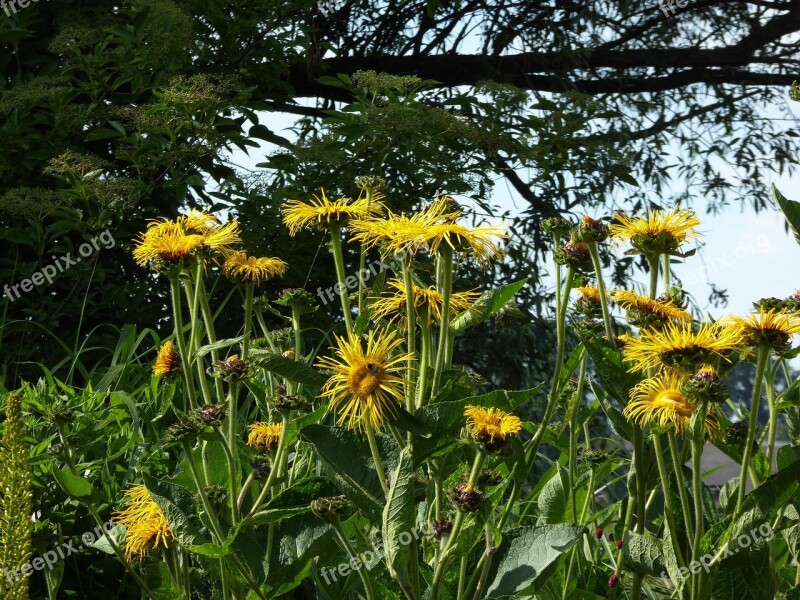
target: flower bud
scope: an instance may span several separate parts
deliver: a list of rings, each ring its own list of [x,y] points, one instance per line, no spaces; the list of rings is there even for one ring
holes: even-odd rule
[[[225,408],[220,406],[206,404],[200,407],[195,411],[195,415],[199,421],[208,426],[217,427],[221,425],[225,418],[226,414]]]
[[[584,216],[581,221],[575,229],[575,234],[576,240],[583,242],[601,242],[607,239],[609,235],[609,226],[601,221],[595,220],[588,216]]]
[[[687,398],[696,403],[700,403],[706,401],[714,403],[721,403],[726,401],[729,395],[726,387],[721,381],[714,368],[710,366],[703,366],[697,373],[685,381],[681,387],[681,391]]]
[[[602,538],[603,534],[603,529],[599,527],[595,529],[594,536],[598,540]]]
[[[566,237],[569,233],[573,225],[567,220],[561,217],[549,217],[541,221],[541,230],[546,233],[551,233],[559,237]]]
[[[614,574],[609,578],[608,583],[608,587],[612,589],[616,587],[618,584],[620,579],[618,575]]]
[[[432,521],[433,537],[436,539],[441,539],[443,536],[448,535],[452,532],[453,526],[453,522],[443,518],[436,520]]]
[[[200,434],[202,430],[201,424],[195,418],[191,418],[186,420],[180,421],[168,427],[164,435],[165,442],[170,443],[180,443],[186,441],[191,441],[197,438]]]
[[[618,539],[615,544],[616,549],[618,550],[622,549],[623,545],[623,541],[622,539]]]
[[[587,244],[582,242],[574,242],[570,241],[562,246],[556,248],[554,256],[556,261],[560,264],[569,266],[578,271],[586,272],[591,271],[593,267],[590,250]]]
[[[238,355],[235,354],[219,362],[214,366],[213,375],[220,377],[227,382],[238,382],[248,377],[251,373],[250,362],[242,360]]]
[[[325,497],[316,499],[311,502],[311,509],[314,514],[321,519],[327,522],[331,522],[336,518],[344,518],[350,514],[352,506],[349,500],[344,495],[339,496]]]
[[[742,445],[746,440],[748,429],[748,423],[744,421],[738,421],[740,422],[733,423],[725,430],[724,437],[724,443],[732,445]]]

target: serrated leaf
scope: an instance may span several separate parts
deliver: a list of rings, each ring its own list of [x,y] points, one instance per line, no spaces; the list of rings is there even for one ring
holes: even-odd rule
[[[474,304],[465,311],[458,315],[451,323],[450,328],[452,332],[459,333],[484,321],[502,310],[505,306],[523,286],[527,283],[527,278],[523,280],[502,286],[498,288],[485,292],[476,300]]]
[[[172,533],[181,545],[186,547],[211,543],[210,534],[202,525],[199,515],[200,511],[194,498],[194,494],[188,489],[177,484],[145,476],[144,481],[153,501],[158,505],[167,521]]]
[[[626,565],[640,574],[658,576],[667,569],[667,565],[663,560],[664,552],[662,544],[659,539],[625,530],[623,538],[623,555]]]
[[[381,522],[382,503],[377,500],[384,496],[376,472],[367,441],[358,437],[352,432],[338,427],[334,428],[321,425],[311,425],[300,431],[300,438],[313,446],[322,461],[326,464],[342,492],[360,509],[364,515],[374,522]]]
[[[528,597],[545,570],[567,552],[581,537],[587,531],[584,527],[568,524],[555,524],[513,529],[509,531],[492,564],[488,578],[489,584],[486,589],[486,597],[491,598],[523,594]]]
[[[391,478],[389,492],[383,512],[382,528],[386,565],[392,576],[404,587],[408,585],[408,579],[409,561],[412,560],[410,543],[401,541],[401,534],[407,534],[414,529],[416,506],[414,502],[415,487],[413,478],[414,472],[410,448],[404,448],[400,454],[398,466]]]

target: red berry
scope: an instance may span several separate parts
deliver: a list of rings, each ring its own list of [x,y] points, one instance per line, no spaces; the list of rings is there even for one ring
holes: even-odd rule
[[[613,589],[614,588],[618,585],[619,581],[619,577],[615,574],[616,575],[613,575],[609,578],[608,583],[609,588]]]
[[[603,535],[603,529],[599,527],[595,530],[594,535],[594,537],[599,540]]]
[[[624,540],[621,539],[617,540],[615,545],[617,550],[620,550],[623,546],[623,541]]]

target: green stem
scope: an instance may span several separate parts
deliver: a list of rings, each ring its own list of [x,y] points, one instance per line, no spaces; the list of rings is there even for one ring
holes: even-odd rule
[[[204,279],[200,278],[197,283],[198,288],[202,288],[200,296],[200,306],[205,326],[209,344],[214,344],[217,340],[214,326],[213,315],[211,310],[207,293],[205,287]],[[214,377],[216,395],[218,400],[216,401],[220,404],[224,403],[225,396],[221,378]],[[214,365],[219,363],[219,351],[215,349],[211,351],[211,360]]]
[[[761,386],[770,352],[769,348],[765,347],[760,347],[758,353],[755,379],[753,386],[753,392],[748,430],[743,454],[737,498],[736,508],[733,515],[738,514],[744,501],[745,492],[748,470],[752,454],[753,445],[758,425],[758,411],[760,403],[761,391]]]
[[[364,311],[364,303],[366,283],[363,273],[366,269],[366,247],[361,243],[359,262],[358,281],[359,279],[358,300],[358,315],[360,316]],[[366,190],[366,214],[370,214],[370,207],[373,197],[373,190],[368,188]]]
[[[679,567],[685,567],[685,563],[677,530],[675,523],[675,510],[670,491],[669,477],[661,443],[661,436],[655,432],[653,435],[653,441],[664,498],[665,506],[665,517],[669,527],[673,547],[678,563]]]
[[[663,254],[663,281],[664,279],[665,292],[669,292],[671,284],[670,279],[670,256],[667,254]]]
[[[410,262],[410,258],[404,258],[402,262],[402,272],[406,294],[406,317],[407,339],[407,348],[409,355],[407,368],[406,401],[406,408],[410,413],[414,413],[415,401],[415,387],[416,381],[414,363],[416,359],[416,321],[415,298],[412,272]]]
[[[438,600],[440,587],[448,564],[451,559],[450,550],[455,544],[462,528],[465,516],[464,511],[459,511],[456,516],[452,531],[448,538],[446,543],[440,554],[440,559],[436,565],[432,582],[430,600]],[[484,453],[478,452],[475,458],[468,482],[469,484],[474,485],[480,472],[484,458]]]
[[[589,247],[597,281],[597,286],[600,298],[602,312],[604,325],[607,338],[612,347],[616,346],[608,303],[602,272],[602,264],[599,255],[597,242],[590,242]]]
[[[287,431],[289,420],[285,415],[282,415],[282,428],[281,435],[269,475],[260,494],[246,518],[252,517],[257,511],[261,504],[265,499],[275,481],[279,475],[280,467],[282,464],[282,456],[285,451],[287,439]]]
[[[421,329],[421,343],[422,345],[419,369],[419,378],[417,384],[416,405],[418,409],[426,404],[426,390],[428,382],[428,368],[431,356],[431,348],[432,344],[430,318],[429,313],[426,309],[422,309],[419,317],[419,321]]]
[[[353,333],[354,330],[350,306],[348,289],[346,285],[346,274],[344,262],[341,238],[341,227],[338,225],[331,225],[331,249],[334,259],[341,303],[345,322],[348,333]]]
[[[692,472],[695,529],[692,550],[692,561],[699,561],[701,540],[704,534],[704,519],[702,501],[703,490],[702,485],[702,456],[705,440],[705,419],[708,407],[707,403],[703,402],[700,407],[692,433]],[[702,569],[693,580],[692,589],[696,591],[699,600],[703,583],[703,574]]]
[[[385,496],[388,496],[389,491],[386,482],[386,478],[376,440],[374,431],[371,424],[366,420],[364,427],[368,439],[371,452],[377,473]]]
[[[660,259],[660,254],[654,254],[648,256],[650,267],[650,275],[649,296],[651,299],[655,299],[657,295],[658,279]]]
[[[301,328],[301,315],[298,307],[293,305],[292,308],[292,329],[293,327],[295,361],[303,362],[304,350],[303,338]],[[298,387],[296,383],[292,381],[287,381],[287,390],[290,395],[296,394]]]
[[[439,255],[442,267],[442,282],[440,291],[443,298],[442,302],[440,331],[431,395],[432,398],[439,389],[442,373],[445,367],[445,359],[447,351],[447,338],[449,330],[450,316],[450,306],[452,286],[453,260],[453,250],[448,246],[444,245],[440,250]]]
[[[343,546],[349,558],[353,561],[358,559],[356,551],[345,534],[338,516],[333,515],[330,522],[340,542]],[[368,576],[366,575],[363,563],[360,568],[356,569],[364,587],[367,600],[373,600],[374,596]]]
[[[769,409],[769,419],[767,433],[767,459],[770,466],[770,474],[772,471],[773,462],[776,440],[778,413],[776,409],[774,386],[775,371],[771,368],[770,359],[765,370],[766,376],[765,386]]]
[[[191,368],[191,364],[183,335],[183,323],[181,301],[180,285],[177,274],[170,276],[171,296],[175,329],[175,337],[183,368],[181,370],[183,375],[189,407],[196,408],[195,391]],[[183,411],[188,412],[186,403]]]
[[[677,446],[677,440],[673,428],[668,431],[668,438],[672,462],[674,467],[681,505],[681,509],[684,521],[688,539],[693,541],[693,529],[691,515],[691,511],[683,473],[683,464]]]

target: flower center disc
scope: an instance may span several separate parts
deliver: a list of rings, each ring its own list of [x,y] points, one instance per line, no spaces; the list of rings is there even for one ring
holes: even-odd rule
[[[372,363],[366,363],[366,364],[353,370],[349,377],[348,382],[353,394],[361,398],[367,398],[381,385],[383,371],[381,367]]]
[[[676,391],[665,391],[659,395],[658,400],[662,405],[672,408],[678,415],[685,417],[691,417],[692,413],[694,412],[695,406],[690,403],[688,403],[681,393]]]

